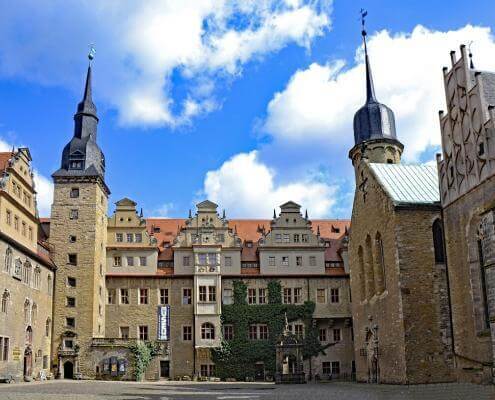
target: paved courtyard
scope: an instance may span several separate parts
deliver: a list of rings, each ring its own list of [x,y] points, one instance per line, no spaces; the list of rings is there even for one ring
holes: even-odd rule
[[[342,383],[291,385],[229,383],[155,382],[140,383],[130,382],[76,381],[51,381],[39,383],[0,384],[0,400],[59,400],[66,400],[70,399],[81,400],[111,399],[118,400],[177,400],[182,399],[231,400],[240,399],[253,400],[290,399],[301,400],[338,399],[361,400],[389,399],[394,400],[445,400],[495,400],[495,386],[483,386],[452,384],[448,384],[412,386],[408,387],[383,385],[378,386],[352,383]]]

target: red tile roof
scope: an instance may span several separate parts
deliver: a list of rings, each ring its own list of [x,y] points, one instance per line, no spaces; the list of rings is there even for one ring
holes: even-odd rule
[[[0,152],[0,171],[3,171],[6,167],[8,162],[12,157],[15,154],[11,151],[7,151],[9,152]]]

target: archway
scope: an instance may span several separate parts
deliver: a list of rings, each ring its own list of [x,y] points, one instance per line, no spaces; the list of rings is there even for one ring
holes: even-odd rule
[[[32,351],[30,347],[26,348],[24,353],[23,368],[23,373],[25,377],[30,377],[32,373]]]
[[[72,362],[70,361],[66,361],[63,366],[64,374],[64,379],[73,379],[74,375],[74,366]]]

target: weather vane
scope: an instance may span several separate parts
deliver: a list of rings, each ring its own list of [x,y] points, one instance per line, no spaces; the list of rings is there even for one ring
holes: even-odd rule
[[[89,47],[90,49],[88,54],[88,58],[90,62],[94,59],[96,52],[95,47],[94,49],[94,44],[90,44]]]
[[[473,56],[471,49],[471,44],[472,46],[473,41],[470,41],[468,45],[468,53],[470,64],[470,68],[473,69],[474,69]]]
[[[365,9],[361,8],[360,13],[360,17],[362,28],[362,35],[365,36],[366,36],[365,23],[365,17],[366,17],[368,13]]]

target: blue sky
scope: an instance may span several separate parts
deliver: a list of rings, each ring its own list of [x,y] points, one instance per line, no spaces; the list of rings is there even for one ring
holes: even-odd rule
[[[272,208],[290,199],[300,202],[312,217],[348,218],[352,207],[353,169],[346,155],[352,144],[352,116],[364,100],[364,81],[358,8],[368,9],[369,46],[378,99],[395,111],[399,139],[405,143],[404,162],[431,162],[440,145],[437,111],[443,107],[441,66],[449,64],[449,51],[471,41],[476,67],[495,70],[494,9],[490,1],[478,0],[475,6],[464,1],[360,1],[255,0],[251,1],[179,1],[119,2],[55,1],[45,2],[0,0],[0,138],[3,146],[26,145],[31,149],[37,174],[40,214],[46,216],[51,202],[49,175],[59,167],[61,150],[72,134],[74,109],[82,94],[89,43],[95,43],[97,53],[94,63],[94,97],[100,119],[98,138],[107,160],[107,183],[112,191],[111,202],[126,196],[136,200],[148,216],[184,217],[196,201],[208,197],[227,210],[227,216],[270,218]]]

